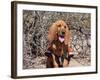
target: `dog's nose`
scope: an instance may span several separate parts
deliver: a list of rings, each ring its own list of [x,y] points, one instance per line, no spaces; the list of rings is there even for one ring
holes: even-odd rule
[[[62,34],[65,34],[65,32],[62,32]]]

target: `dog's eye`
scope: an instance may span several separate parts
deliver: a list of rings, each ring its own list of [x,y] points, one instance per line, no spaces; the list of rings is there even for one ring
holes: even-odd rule
[[[59,27],[61,27],[60,23],[58,26]]]
[[[66,26],[63,27],[66,28]]]

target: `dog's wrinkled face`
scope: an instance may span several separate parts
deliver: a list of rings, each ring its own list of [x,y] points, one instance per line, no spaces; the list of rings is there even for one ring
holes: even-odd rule
[[[64,41],[64,37],[66,33],[66,30],[67,26],[65,22],[61,20],[60,20],[56,22],[57,30],[57,32],[56,32],[58,36],[59,41],[62,42]]]
[[[70,35],[69,31],[68,26],[65,22],[66,21],[60,20],[55,21],[51,26],[50,26],[48,34],[48,40],[51,42],[56,39],[58,38],[60,42],[63,42],[67,45],[69,43],[70,39]]]
[[[58,33],[57,31],[58,36],[59,36],[63,37],[65,34],[66,30],[64,29],[66,29],[66,25],[59,24],[57,25],[58,27]]]

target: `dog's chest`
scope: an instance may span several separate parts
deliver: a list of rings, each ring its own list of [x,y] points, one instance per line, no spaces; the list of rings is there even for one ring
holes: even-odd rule
[[[54,52],[56,55],[61,56],[64,54],[64,49],[66,49],[64,42],[62,43],[58,41],[55,41],[54,44],[56,47],[55,51]]]

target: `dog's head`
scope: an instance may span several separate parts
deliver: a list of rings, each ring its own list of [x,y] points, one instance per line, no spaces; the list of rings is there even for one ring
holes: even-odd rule
[[[49,29],[48,36],[48,40],[51,42],[56,39],[58,38],[60,41],[65,43],[66,45],[69,44],[70,40],[70,34],[68,26],[63,20],[59,20],[55,22],[54,22]]]

